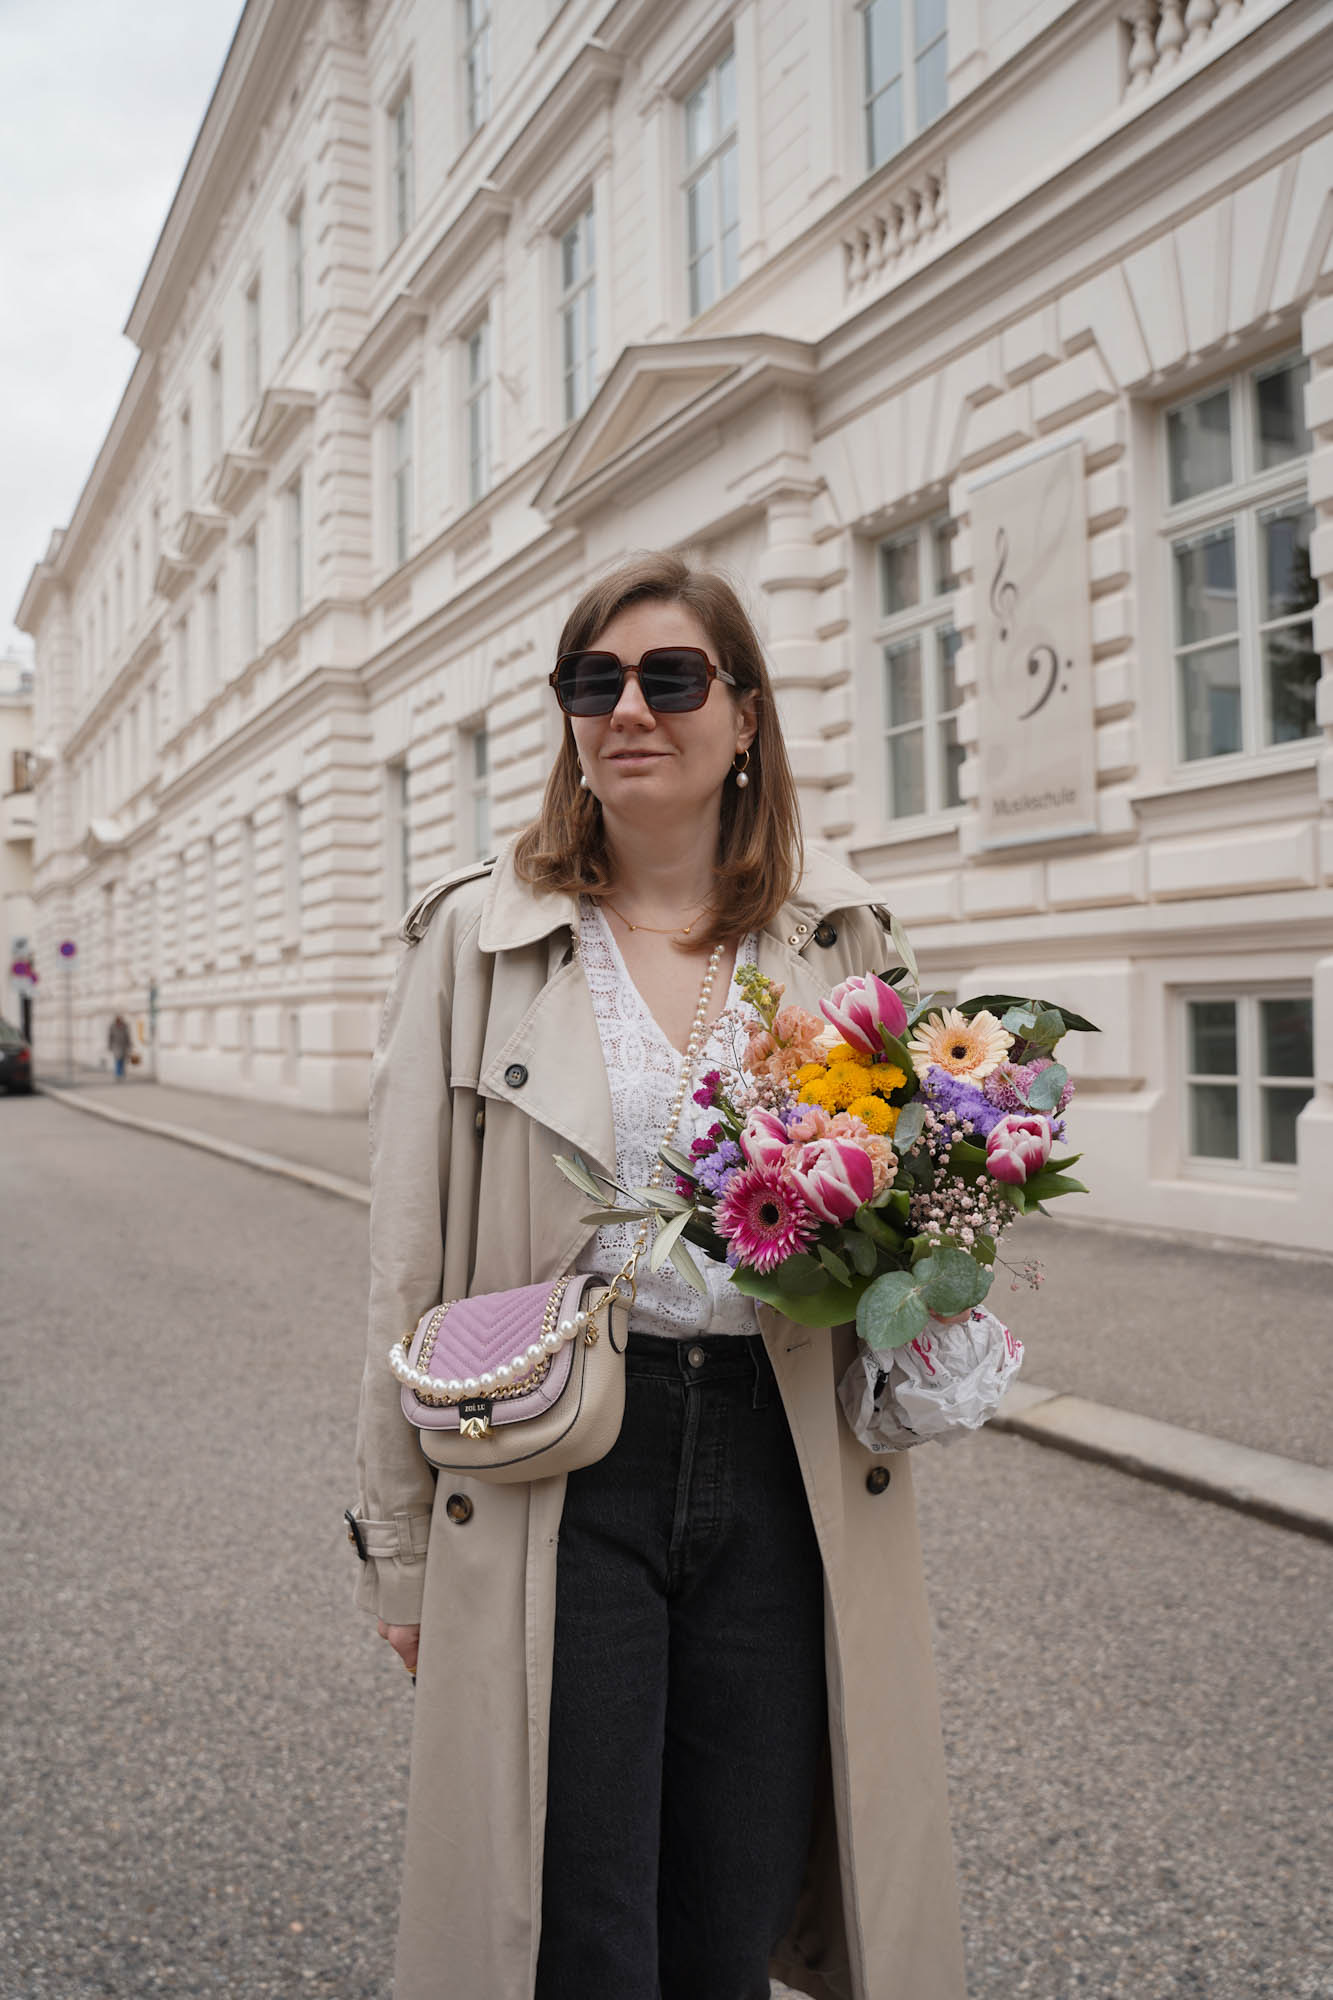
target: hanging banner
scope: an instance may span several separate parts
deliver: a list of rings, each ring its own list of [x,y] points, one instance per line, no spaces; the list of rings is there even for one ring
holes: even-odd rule
[[[995,848],[1096,832],[1095,771],[1090,615],[1082,443],[1077,440],[969,487],[976,617],[980,846]]]

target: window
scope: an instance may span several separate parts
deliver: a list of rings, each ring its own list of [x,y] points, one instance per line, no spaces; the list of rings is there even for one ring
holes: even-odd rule
[[[460,788],[460,838],[471,860],[485,860],[491,853],[491,818],[489,741],[487,727],[483,722],[462,733],[462,784]]]
[[[301,928],[301,812],[299,795],[293,792],[285,796],[283,803],[282,841],[283,877],[284,941],[292,944],[299,940]]]
[[[188,618],[182,618],[176,628],[176,705],[175,725],[178,729],[191,713],[191,692]]]
[[[288,332],[289,343],[296,340],[304,328],[306,316],[305,283],[305,239],[304,201],[301,197],[288,213],[286,223]]]
[[[245,355],[247,404],[252,405],[258,401],[262,385],[262,300],[260,279],[256,275],[245,294]]]
[[[244,657],[247,662],[256,657],[260,649],[259,569],[258,558],[257,529],[240,542],[242,637]]]
[[[191,413],[188,401],[181,410],[178,427],[180,496],[182,509],[190,505],[193,489]]]
[[[410,552],[413,532],[413,479],[412,408],[410,397],[389,418],[390,490],[390,551],[392,563],[396,566],[406,561]]]
[[[964,754],[958,739],[957,712],[961,703],[953,669],[959,641],[953,622],[951,552],[953,523],[944,517],[884,541],[877,550],[878,614],[876,637],[882,664],[882,725],[884,733],[887,817],[895,819],[950,810],[961,806],[958,773]]]
[[[414,213],[413,104],[411,89],[407,87],[400,94],[389,112],[390,142],[390,232],[392,247],[401,243],[412,226]]]
[[[302,482],[299,477],[287,489],[284,497],[287,545],[286,558],[286,581],[288,617],[293,620],[299,616],[303,605],[304,561],[303,512],[303,495]]]
[[[216,848],[214,837],[210,835],[204,842],[205,961],[211,963],[217,958],[217,903]]]
[[[177,855],[175,865],[175,942],[177,970],[185,970],[187,963],[187,930],[188,896],[187,863],[183,849]]]
[[[117,645],[123,639],[125,628],[125,599],[123,566],[117,563],[114,578],[115,632]]]
[[[1230,1163],[1244,1167],[1297,1165],[1297,1119],[1314,1092],[1313,1007],[1309,993],[1293,992],[1256,995],[1191,997],[1185,1000],[1185,1064],[1187,1099],[1187,1151],[1192,1160]]]
[[[739,276],[739,159],[735,54],[729,50],[685,101],[686,209],[686,243],[690,317],[696,317],[736,284]]]
[[[210,356],[208,367],[208,392],[209,448],[211,462],[216,463],[222,454],[223,436],[223,396],[222,351],[220,345]]]
[[[206,588],[203,594],[205,671],[206,675],[205,698],[211,698],[221,684],[222,673],[221,650],[221,621],[219,581],[215,578]]]
[[[596,371],[596,291],[594,213],[591,202],[560,238],[560,314],[564,422],[569,422],[579,416],[592,398]]]
[[[462,12],[464,100],[465,131],[470,138],[490,116],[491,68],[491,17],[490,0],[461,0]]]
[[[130,556],[130,613],[132,618],[137,618],[141,607],[141,545],[138,533],[132,537]]]
[[[869,0],[863,9],[864,102],[867,166],[872,172],[945,111],[947,98],[947,0]]]
[[[489,489],[491,478],[491,421],[490,398],[491,376],[489,319],[483,319],[464,342],[464,423],[467,469],[467,496],[469,505],[476,503]]]
[[[238,824],[238,916],[240,929],[239,948],[243,956],[253,952],[255,930],[255,833],[253,817],[245,817]]]
[[[411,901],[409,776],[405,762],[386,765],[386,829],[385,850],[386,918],[396,922],[408,908]]]
[[[1258,751],[1316,735],[1315,692],[1321,664],[1313,644],[1311,614],[1318,594],[1309,557],[1315,515],[1307,500],[1305,461],[1311,445],[1301,414],[1309,363],[1295,355],[1249,372],[1166,413],[1165,428],[1173,624],[1177,755],[1182,762]]]

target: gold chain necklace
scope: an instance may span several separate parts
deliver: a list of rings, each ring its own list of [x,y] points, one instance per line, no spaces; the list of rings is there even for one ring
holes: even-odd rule
[[[698,913],[689,925],[675,925],[668,927],[655,927],[631,921],[614,905],[607,899],[603,898],[606,907],[624,923],[630,932],[643,931],[653,934],[668,935],[677,934],[688,937],[699,918]]]

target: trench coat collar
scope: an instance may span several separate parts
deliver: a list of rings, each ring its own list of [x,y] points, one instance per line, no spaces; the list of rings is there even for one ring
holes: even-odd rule
[[[512,842],[501,852],[489,879],[478,936],[479,949],[489,953],[529,946],[562,927],[574,931],[577,926],[577,898],[565,894],[542,891],[521,879],[515,869]],[[806,844],[802,880],[767,927],[769,935],[798,951],[806,947],[820,921],[836,910],[876,905],[878,893],[837,856],[817,845]]]

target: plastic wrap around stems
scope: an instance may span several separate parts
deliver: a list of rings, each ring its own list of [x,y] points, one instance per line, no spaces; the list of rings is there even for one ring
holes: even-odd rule
[[[899,1451],[927,1441],[946,1443],[976,1431],[995,1413],[1005,1391],[1021,1365],[1023,1345],[990,1311],[978,1306],[962,1322],[941,1324],[932,1320],[921,1336],[883,1355],[861,1344],[856,1358],[839,1385],[839,1397],[851,1429],[861,1443],[876,1453]]]

